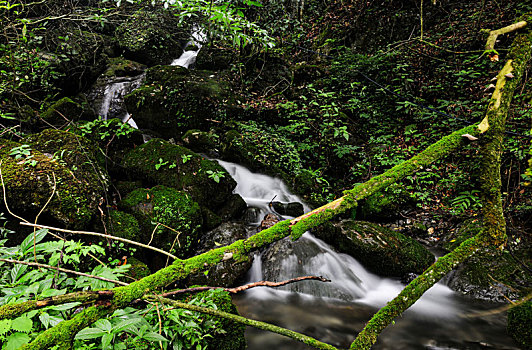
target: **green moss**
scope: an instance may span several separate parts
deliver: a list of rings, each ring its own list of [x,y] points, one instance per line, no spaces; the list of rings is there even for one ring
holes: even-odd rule
[[[184,147],[173,145],[161,139],[153,139],[129,152],[124,159],[122,166],[127,169],[132,176],[141,178],[152,183],[161,184],[166,186],[184,190],[191,194],[193,198],[201,204],[213,209],[220,207],[231,194],[236,184],[232,177],[217,163],[206,159]],[[222,175],[217,182],[209,176],[209,171]],[[158,167],[161,162],[166,164]]]
[[[78,120],[84,112],[83,107],[79,104],[68,97],[64,97],[51,105],[43,112],[40,114],[41,118],[45,120],[48,125],[52,125],[58,127],[68,124],[69,122]]]
[[[135,280],[139,280],[151,274],[150,270],[147,265],[143,262],[133,257],[128,257],[127,260],[127,264],[131,265],[130,269],[128,270],[127,275]],[[129,279],[128,283],[131,282]]]
[[[138,222],[133,215],[124,212],[113,210],[109,212],[107,227],[109,234],[114,236],[123,238],[135,241],[140,241],[142,236],[141,230]]]
[[[95,180],[96,176],[92,170],[90,174],[82,173],[74,174],[69,164],[63,164],[56,159],[35,150],[31,150],[31,161],[36,161],[34,166],[16,159],[9,155],[12,149],[21,145],[15,142],[0,139],[0,157],[2,161],[2,170],[7,196],[7,201],[12,209],[21,215],[31,219],[43,208],[55,189],[55,194],[51,199],[43,215],[54,219],[62,224],[72,228],[80,228],[87,224],[97,211],[97,207],[105,189],[105,184]]]
[[[508,315],[508,332],[523,349],[532,349],[532,302],[530,300],[522,304],[514,307],[509,310]]]
[[[114,77],[135,76],[143,73],[146,67],[140,63],[128,60],[121,57],[110,58],[108,69],[104,72],[105,76],[110,77]]]
[[[130,212],[140,222],[142,242],[146,242],[150,241],[153,234],[153,245],[181,257],[186,256],[191,252],[193,246],[199,238],[200,226],[203,222],[199,205],[191,199],[189,195],[181,191],[171,188],[163,186],[157,186],[151,189],[138,189],[132,192],[120,202],[119,206]]]

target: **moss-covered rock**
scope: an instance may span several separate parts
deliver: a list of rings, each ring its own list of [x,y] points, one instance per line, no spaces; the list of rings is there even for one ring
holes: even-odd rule
[[[52,125],[56,127],[59,127],[67,124],[71,121],[76,121],[80,118],[83,113],[83,109],[82,106],[75,102],[71,98],[65,97],[50,105],[42,114],[41,112],[40,116],[48,125]]]
[[[418,242],[397,232],[392,231],[376,224],[362,221],[344,220],[337,223],[328,223],[320,226],[314,231],[315,235],[333,246],[341,252],[351,255],[373,272],[383,276],[402,277],[409,273],[419,274],[434,262],[434,256]]]
[[[94,143],[100,146],[107,168],[110,174],[118,176],[123,172],[119,164],[130,150],[144,143],[143,135],[140,131],[136,129],[116,118],[107,120],[97,119],[90,121],[79,123],[76,132],[82,134],[86,138],[90,140]]]
[[[249,255],[237,260],[229,258],[206,270],[206,273],[200,272],[190,276],[187,280],[187,285],[202,284],[213,286],[227,287],[231,286],[240,278],[244,276],[251,266],[253,258]],[[195,253],[200,254],[216,248],[220,246],[225,246],[233,243],[238,240],[247,238],[246,225],[241,223],[226,222],[213,230],[204,234],[200,240],[199,247]]]
[[[507,248],[502,251],[493,247],[486,248],[473,256],[453,271],[449,278],[448,286],[452,289],[475,298],[480,299],[505,302],[506,298],[515,299],[525,296],[531,292],[532,279],[529,272],[522,264],[532,266],[532,259],[530,252],[531,245],[530,238],[526,235],[520,236],[509,230]],[[452,234],[444,238],[446,240],[443,245],[448,251],[455,248],[465,240],[481,232],[482,222],[477,219],[472,219],[465,222]]]
[[[217,140],[219,136],[211,132],[207,132],[194,129],[193,130],[189,130],[183,135],[182,140],[185,146],[193,151],[198,152],[209,154],[214,154],[218,146]]]
[[[188,30],[182,26],[178,18],[168,11],[160,10],[148,6],[139,9],[134,13],[116,29],[115,35],[119,48],[123,52],[124,57],[135,60],[148,65],[168,64],[174,59],[180,56],[182,52],[182,47],[188,36]]]
[[[514,338],[517,343],[521,345],[523,349],[532,349],[532,302],[530,300],[522,304],[514,307],[509,310],[508,315],[508,333]]]
[[[104,72],[104,76],[109,78],[118,77],[130,77],[137,76],[141,74],[146,70],[146,66],[141,63],[123,58],[124,57],[115,57],[109,59],[108,66],[107,70]]]
[[[294,145],[287,139],[269,130],[265,130],[260,126],[253,122],[242,123],[238,122],[234,123],[235,129],[227,132],[224,136],[222,142],[222,151],[224,159],[245,165],[253,170],[279,176],[286,180],[291,180],[294,174],[300,173],[302,161]]]
[[[215,76],[213,72],[205,71],[193,71],[177,66],[157,66],[148,69],[144,85],[125,97],[127,109],[133,115],[139,128],[151,130],[167,138],[176,138],[184,134],[187,130],[194,129],[208,130],[215,122],[228,104],[231,104],[234,99],[229,84],[224,82],[221,76]]]
[[[52,138],[47,148],[43,135],[36,134],[33,139],[35,146],[23,145],[16,142],[0,139],[0,157],[2,161],[1,169],[5,186],[7,203],[13,211],[29,220],[35,217],[40,210],[45,207],[39,221],[77,229],[85,227],[97,212],[97,208],[107,189],[107,178],[104,172],[91,156],[86,156],[80,144],[76,144],[76,148],[67,148],[73,144],[61,145],[65,138],[58,139]],[[44,150],[53,149],[63,150],[70,153],[63,160],[58,156],[38,151],[39,148]],[[54,135],[72,137],[65,132],[54,132]]]
[[[400,213],[408,209],[415,208],[415,201],[407,190],[400,184],[393,184],[386,189],[371,196],[362,203],[357,209],[357,217],[365,220],[380,221],[388,221],[400,217]]]
[[[122,165],[130,176],[142,179],[148,183],[159,184],[180,189],[188,193],[199,203],[212,209],[216,209],[222,206],[231,195],[232,191],[236,186],[236,182],[218,163],[204,158],[186,148],[158,139],[152,139],[147,143],[132,150],[124,158]]]
[[[123,238],[139,242],[142,240],[142,232],[140,226],[138,222],[133,215],[121,211],[115,210],[111,210],[108,215],[106,229],[108,233],[114,236]]]
[[[188,194],[173,188],[162,186],[157,186],[150,189],[138,189],[132,192],[119,203],[119,207],[133,215],[140,225],[141,231],[141,242],[146,244],[152,240],[152,245],[171,253],[179,257],[188,257],[199,238],[202,219],[200,207]]]

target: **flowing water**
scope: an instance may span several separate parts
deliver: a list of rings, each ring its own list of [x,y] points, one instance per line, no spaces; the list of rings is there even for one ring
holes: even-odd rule
[[[248,275],[248,283],[265,279],[277,281],[307,275],[320,275],[333,281],[329,283],[313,281],[304,281],[277,289],[262,287],[252,289],[234,298],[240,313],[247,317],[262,320],[304,333],[342,348],[347,348],[372,314],[398,294],[403,287],[399,281],[380,277],[367,271],[357,260],[348,255],[335,252],[330,246],[307,232],[297,243],[285,240],[257,254]],[[441,283],[433,287],[391,326],[382,333],[373,349],[518,349],[505,331],[507,315],[499,313],[478,317],[472,315],[501,305],[476,302],[460,296]],[[298,197],[290,193],[282,181],[265,175],[253,173],[243,167],[233,163],[219,161],[237,182],[235,192],[241,195],[250,207],[258,208],[260,213],[248,224],[257,225],[263,216],[270,211],[268,204],[272,199],[283,202],[302,202]],[[246,333],[249,349],[311,349],[307,346],[278,335],[249,328]]]
[[[174,60],[171,64],[173,66],[180,66],[186,68],[193,68],[197,56],[202,46],[206,39],[206,34],[202,31],[200,27],[194,26],[192,29],[192,39],[185,45],[183,54],[178,58]]]

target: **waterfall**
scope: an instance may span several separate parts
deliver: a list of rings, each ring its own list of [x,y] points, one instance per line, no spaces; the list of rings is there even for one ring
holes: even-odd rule
[[[134,77],[118,77],[110,81],[108,81],[103,92],[101,95],[101,100],[96,101],[96,108],[100,117],[105,120],[105,119],[118,118],[124,122],[126,122],[135,128],[138,128],[135,122],[127,111],[124,101],[124,96],[130,93],[140,86],[146,74],[142,74]],[[97,95],[101,94],[97,91],[95,91]]]
[[[197,56],[202,46],[206,39],[206,34],[201,28],[197,26],[193,26],[192,31],[192,39],[185,45],[183,54],[178,58],[174,60],[171,64],[173,66],[180,66],[186,68],[193,68]],[[193,49],[187,51],[187,48],[190,48],[193,47]]]
[[[278,281],[306,275],[320,275],[333,281],[329,283],[313,281],[304,281],[276,289],[261,287],[251,289],[233,298],[240,312],[248,317],[260,319],[317,337],[321,340],[342,347],[347,347],[374,312],[396,296],[404,286],[400,281],[378,276],[368,271],[353,257],[335,252],[332,247],[307,232],[296,243],[286,239],[272,245],[256,255],[248,276],[248,283],[264,279]],[[492,304],[474,304],[464,299],[439,282],[433,287],[396,321],[396,325],[382,334],[374,349],[480,349],[485,341],[500,345],[489,349],[515,349],[510,338],[506,335],[504,318],[493,316],[489,319],[471,320],[460,317],[461,314],[488,307]],[[274,198],[282,202],[302,202],[296,195],[292,194],[281,180],[255,173],[237,164],[218,161],[238,183],[235,192],[241,195],[249,206],[259,209],[262,217],[271,210],[267,204]],[[273,334],[251,329],[247,330],[248,349],[310,349],[305,346]],[[253,226],[259,222],[251,222]]]

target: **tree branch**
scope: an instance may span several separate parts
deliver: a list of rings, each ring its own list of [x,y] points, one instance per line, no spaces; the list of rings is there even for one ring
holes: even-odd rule
[[[106,238],[108,239],[120,241],[152,250],[157,252],[168,256],[175,260],[175,259],[179,259],[176,256],[161,249],[134,241],[120,237],[89,231],[78,231],[59,228],[37,224],[33,224],[25,222],[20,222],[20,225],[27,226],[42,228],[56,231],[74,234],[90,235],[95,236]]]
[[[320,276],[305,276],[301,277],[298,277],[283,281],[279,282],[263,281],[255,282],[233,288],[226,288],[206,286],[204,287],[197,287],[182,289],[161,294],[157,295],[161,297],[166,297],[179,294],[194,292],[199,292],[207,290],[218,289],[222,289],[227,292],[234,294],[256,287],[262,286],[273,287],[278,287],[297,282],[305,280],[315,280],[323,282],[331,282],[331,280],[326,279]]]
[[[237,315],[221,311],[189,304],[166,298],[161,298],[157,296],[147,296],[145,299],[149,301],[157,302],[161,302],[175,307],[221,317],[249,326],[279,334],[304,343],[317,349],[332,350],[338,350],[337,348],[329,344],[317,340],[313,338],[300,333],[267,323],[250,319]]]

